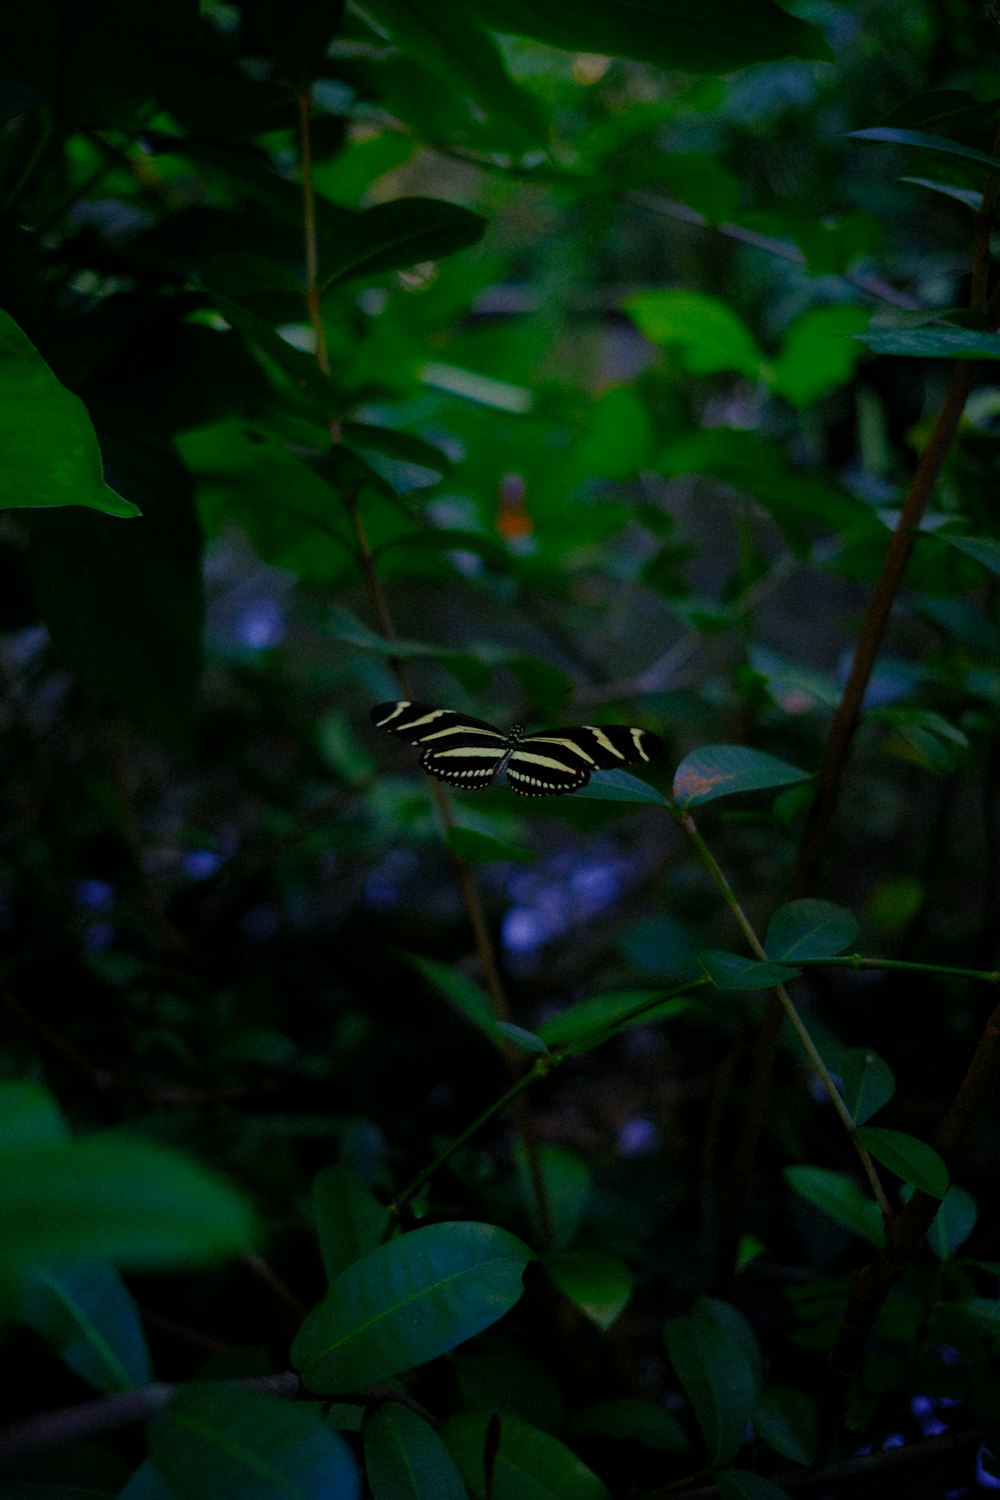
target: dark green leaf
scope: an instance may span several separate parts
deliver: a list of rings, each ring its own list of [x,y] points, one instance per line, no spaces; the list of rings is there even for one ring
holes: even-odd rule
[[[866,333],[853,335],[877,354],[936,359],[1000,360],[1000,335],[955,327],[916,327],[892,329],[869,329]]]
[[[749,64],[786,56],[827,59],[831,56],[819,29],[795,18],[767,0],[747,0],[736,13],[725,0],[708,0],[695,11],[680,0],[662,0],[654,6],[639,0],[587,0],[570,8],[560,0],[480,0],[478,12],[495,30],[523,34],[572,51],[628,57],[672,70],[726,73]]]
[[[6,459],[5,481],[0,507],[39,507],[84,506],[118,517],[136,517],[141,509],[106,484],[100,447],[84,403],[63,386],[13,319],[0,309],[0,446]]]
[[[905,1181],[935,1197],[943,1198],[949,1187],[947,1168],[936,1151],[931,1147],[905,1133],[881,1127],[864,1126],[857,1131],[858,1137],[872,1156]]]
[[[760,1390],[759,1352],[748,1347],[746,1340],[716,1317],[704,1299],[696,1305],[692,1316],[672,1318],[665,1324],[664,1335],[671,1362],[694,1412],[710,1455],[717,1462],[728,1462],[743,1444],[752,1412]]]
[[[323,1301],[307,1316],[295,1340],[291,1356],[308,1389],[325,1395],[362,1388],[434,1359],[495,1323],[522,1296],[521,1276],[533,1253],[510,1233],[485,1223],[441,1223],[418,1229],[378,1247],[335,1279]]]
[[[895,1081],[892,1071],[879,1055],[866,1048],[851,1048],[846,1051],[840,1061],[841,1089],[844,1101],[856,1124],[861,1125],[891,1099],[895,1090]]]
[[[940,154],[970,161],[993,173],[1000,172],[1000,159],[964,145],[947,137],[918,131],[891,127],[872,127],[849,133],[851,138],[914,146]]]
[[[657,1451],[678,1454],[686,1450],[689,1442],[677,1417],[656,1402],[633,1398],[616,1398],[584,1408],[573,1415],[567,1425],[567,1431],[573,1435],[617,1438],[629,1442],[638,1442]]]
[[[551,1049],[588,1050],[621,1030],[683,1012],[692,1003],[686,997],[666,997],[662,988],[618,991],[585,999],[544,1020],[539,1027],[539,1034]]]
[[[474,863],[503,862],[531,862],[537,858],[537,852],[475,830],[454,825],[447,830],[447,845],[459,857]]]
[[[344,1440],[326,1425],[317,1406],[291,1402],[238,1386],[204,1384],[184,1387],[150,1427],[150,1447],[155,1462],[179,1500],[359,1500],[360,1484],[355,1463]]]
[[[707,746],[687,756],[676,771],[673,786],[674,797],[679,807],[684,809],[738,793],[791,785],[810,779],[811,774],[765,753],[740,746],[723,744]]]
[[[380,204],[344,221],[334,247],[320,269],[320,284],[325,289],[347,281],[436,259],[477,244],[488,224],[484,218],[452,203],[430,198],[403,198]]]
[[[79,1263],[54,1261],[43,1268],[33,1269],[25,1279],[16,1319],[37,1331],[73,1372],[99,1390],[108,1393],[147,1384],[151,1378],[150,1359],[137,1308],[119,1275],[108,1265],[99,1262]]]
[[[592,1170],[578,1154],[564,1147],[549,1143],[544,1143],[537,1147],[537,1163],[544,1181],[550,1221],[548,1228],[551,1244],[561,1250],[573,1241],[585,1216],[592,1192]],[[534,1182],[526,1151],[519,1146],[515,1156],[521,1193],[536,1236],[542,1238],[544,1231],[538,1215]]]
[[[341,1272],[378,1246],[390,1224],[390,1213],[348,1167],[328,1164],[317,1174],[312,1187],[312,1206],[327,1278],[330,1282]]]
[[[940,539],[976,560],[994,574],[1000,574],[1000,541],[991,537],[980,537],[958,536],[943,531]]]
[[[497,1046],[497,1029],[489,996],[476,982],[461,972],[448,965],[417,954],[407,953],[404,957],[467,1019]]]
[[[703,969],[717,989],[724,991],[748,991],[761,990],[789,982],[799,976],[800,971],[794,968],[773,963],[760,961],[724,951],[710,950],[699,955],[699,961]]]
[[[443,1441],[432,1427],[414,1412],[398,1402],[389,1402],[371,1414],[363,1423],[365,1463],[373,1500],[450,1500],[467,1500],[466,1492],[457,1468]]]
[[[420,437],[404,431],[355,421],[346,421],[341,424],[341,435],[348,446],[364,450],[369,449],[405,463],[417,465],[444,475],[452,466],[452,460],[440,448]]]
[[[815,1456],[819,1436],[818,1419],[815,1400],[801,1390],[777,1384],[768,1384],[759,1398],[753,1414],[753,1424],[759,1436],[777,1452],[794,1463],[809,1465]]]
[[[610,1500],[609,1492],[601,1480],[563,1443],[514,1416],[503,1415],[499,1422],[499,1444],[494,1470],[491,1500]],[[483,1458],[490,1418],[487,1414],[460,1414],[449,1419],[444,1427],[443,1436],[469,1492],[477,1500],[486,1500]]]
[[[571,1250],[553,1251],[543,1257],[543,1265],[558,1289],[601,1329],[610,1328],[629,1301],[633,1287],[633,1279],[627,1267],[620,1257],[601,1250],[581,1248]]]
[[[827,958],[839,955],[855,941],[859,928],[858,920],[848,909],[820,900],[807,898],[795,901],[779,908],[771,918],[765,943],[767,954],[773,961],[794,963],[802,959]]]
[[[953,1257],[971,1233],[977,1221],[978,1210],[975,1198],[968,1191],[953,1183],[945,1195],[927,1236],[928,1243],[936,1255],[943,1260]]]
[[[575,793],[575,797],[662,807],[670,806],[667,799],[654,787],[629,773],[618,770],[599,770],[592,773],[589,782]]]
[[[914,185],[921,186],[931,191],[936,192],[963,204],[974,212],[978,212],[982,208],[983,196],[981,192],[956,185],[918,176],[902,176],[900,181]]]
[[[68,1141],[69,1133],[56,1101],[48,1091],[39,1084],[28,1080],[7,1080],[0,1084],[0,1149],[10,1146],[57,1143]]]
[[[768,1480],[751,1472],[736,1468],[719,1470],[715,1477],[717,1489],[722,1500],[790,1500],[787,1492]]]
[[[827,1168],[800,1165],[784,1168],[785,1179],[794,1191],[842,1225],[877,1248],[881,1248],[884,1243],[884,1228],[881,1213],[876,1203],[859,1189],[855,1181],[845,1174]]]

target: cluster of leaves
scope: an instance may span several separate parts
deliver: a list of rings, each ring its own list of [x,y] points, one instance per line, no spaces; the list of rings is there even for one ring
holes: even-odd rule
[[[9,8],[1,24],[0,657],[6,814],[0,864],[0,998],[7,1024],[0,1101],[0,1311],[17,1386],[0,1452],[15,1500],[128,1499],[604,1500],[704,1488],[749,1500],[870,1479],[902,1447],[909,1494],[953,1493],[988,1472],[998,1440],[994,1053],[988,1019],[1000,906],[995,490],[1000,339],[991,257],[1000,66],[993,23],[945,0],[802,0],[793,13],[770,0],[485,0],[455,8],[422,0],[174,0]],[[411,693],[497,720],[604,719],[646,724],[667,739],[675,776],[597,773],[579,796],[523,806],[501,788],[452,804],[367,729],[370,703]]]

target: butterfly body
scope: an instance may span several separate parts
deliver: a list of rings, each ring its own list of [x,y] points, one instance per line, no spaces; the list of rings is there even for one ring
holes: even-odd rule
[[[374,724],[421,748],[421,765],[426,772],[447,783],[468,790],[484,790],[501,778],[517,794],[531,797],[569,794],[586,785],[593,771],[648,761],[663,748],[659,738],[645,729],[622,726],[584,725],[526,733],[521,725],[514,725],[507,735],[489,723],[448,709],[403,700],[378,705],[371,711]]]

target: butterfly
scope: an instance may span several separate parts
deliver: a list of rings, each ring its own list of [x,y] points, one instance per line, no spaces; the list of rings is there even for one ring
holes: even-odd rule
[[[572,793],[587,784],[593,771],[648,761],[664,749],[659,736],[641,728],[612,725],[585,725],[527,733],[516,723],[507,734],[486,722],[447,708],[401,700],[377,705],[372,711],[373,724],[424,750],[419,761],[425,771],[448,784],[468,790],[481,790],[504,778],[511,790],[528,798]]]

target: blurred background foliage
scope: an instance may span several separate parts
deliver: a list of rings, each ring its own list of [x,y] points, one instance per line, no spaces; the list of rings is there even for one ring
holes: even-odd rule
[[[316,1170],[335,1162],[390,1198],[508,1085],[500,1053],[456,1008],[455,985],[483,980],[461,886],[413,754],[370,729],[370,705],[399,695],[399,660],[417,696],[502,723],[639,722],[667,741],[657,785],[698,745],[737,742],[815,769],[894,518],[953,369],[947,360],[873,355],[858,334],[919,328],[968,301],[978,164],[847,135],[884,124],[993,149],[1000,67],[991,9],[948,0],[796,0],[796,4],[403,3],[46,3],[3,16],[0,243],[9,483],[0,530],[0,734],[4,809],[0,886],[5,1078],[45,1085],[75,1132],[130,1130],[209,1164],[245,1190],[266,1228],[263,1258],[183,1276],[124,1251],[159,1379],[186,1379],[212,1349],[266,1345],[282,1370],[295,1317],[322,1289],[306,1194]],[[553,1200],[555,1247],[597,1255],[592,1302],[565,1270],[566,1303],[536,1288],[519,1324],[428,1375],[420,1399],[475,1449],[463,1408],[502,1408],[578,1447],[616,1496],[644,1493],[703,1466],[698,1438],[585,1415],[612,1398],[674,1403],[685,1356],[659,1330],[712,1284],[718,1214],[760,995],[703,998],[571,1061],[528,1096]],[[997,444],[1000,389],[986,363],[936,491],[871,686],[817,894],[856,911],[864,953],[989,968],[1000,918]],[[737,945],[730,916],[682,833],[651,810],[578,797],[526,803],[499,789],[451,801],[456,824],[518,847],[475,870],[516,1023],[533,1030],[571,1003],[611,991],[658,992],[691,973],[699,950]],[[735,1290],[778,1383],[817,1395],[848,1273],[871,1252],[781,1175],[795,1163],[855,1174],[854,1154],[791,1040],[779,1055]],[[974,1049],[989,1003],[965,981],[813,970],[803,1000],[831,1067],[853,1046],[876,1050],[897,1081],[885,1124],[930,1140]],[[941,1404],[985,1391],[980,1332],[929,1347],[927,1285],[914,1273],[850,1410],[858,1444],[919,1443],[942,1428]],[[756,924],[787,899],[806,798],[796,789],[705,812],[703,829]],[[541,1249],[509,1121],[476,1137],[424,1190],[419,1213],[500,1224]],[[11,1416],[84,1399],[88,1378],[23,1307],[6,1336],[20,1385]],[[961,1181],[981,1206],[970,1263],[934,1296],[996,1296],[996,1145],[980,1131]],[[103,1449],[93,1492],[115,1494],[140,1454],[128,1441]],[[763,1415],[754,1440],[764,1474],[803,1458]],[[911,1494],[942,1492],[931,1466],[906,1474]],[[971,1446],[955,1460],[946,1483],[975,1483]]]

